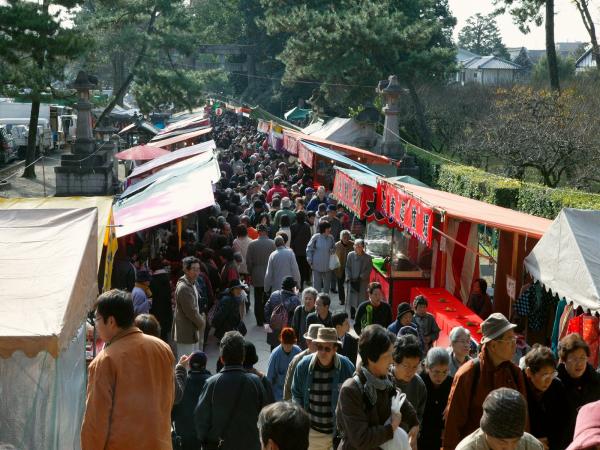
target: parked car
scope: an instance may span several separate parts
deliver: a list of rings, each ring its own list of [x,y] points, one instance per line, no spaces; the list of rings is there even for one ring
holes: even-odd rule
[[[17,153],[12,136],[6,129],[4,126],[0,126],[0,164],[5,164],[17,158]]]

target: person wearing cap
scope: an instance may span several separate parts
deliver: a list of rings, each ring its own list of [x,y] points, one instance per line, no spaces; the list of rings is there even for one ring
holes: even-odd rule
[[[135,315],[142,314],[149,314],[152,305],[151,294],[149,287],[151,280],[151,275],[149,271],[145,270],[138,270],[136,273],[136,279],[135,286],[132,291],[132,297]]]
[[[313,188],[307,185],[307,186],[304,190],[304,200],[305,208],[308,212],[308,206],[313,198],[315,192]]]
[[[525,431],[527,420],[527,407],[526,400],[520,392],[510,388],[498,388],[489,393],[486,397],[482,407],[483,412],[477,429],[467,436],[456,446],[456,450],[544,450],[544,445],[530,434]]]
[[[211,324],[215,329],[215,337],[219,340],[227,331],[240,330],[244,328],[243,321],[243,312],[245,309],[242,293],[246,286],[241,283],[240,280],[234,279],[229,282],[228,287],[223,296],[219,302]]]
[[[454,449],[460,441],[476,429],[483,413],[481,406],[484,400],[491,391],[503,387],[507,387],[518,390],[522,395],[526,395],[525,381],[522,372],[512,361],[516,347],[515,324],[510,323],[502,313],[492,313],[481,325],[482,336],[481,343],[481,349],[478,358],[464,363],[455,375],[448,402],[448,407],[446,413],[446,424],[443,440],[443,449],[447,450]]]
[[[360,336],[362,328],[372,324],[378,324],[386,328],[392,323],[392,314],[390,304],[384,301],[382,288],[380,283],[376,282],[370,282],[367,289],[369,298],[368,300],[360,304],[356,313],[354,327],[355,332]]]
[[[384,328],[377,324],[365,327],[358,341],[358,351],[361,361],[354,376],[344,382],[341,388],[336,413],[337,427],[342,437],[338,450],[378,450],[382,444],[391,440],[396,429],[400,427],[409,434],[409,442],[415,444],[419,428],[419,422],[415,410],[409,401],[404,401],[400,410],[401,414],[390,417],[392,399],[397,393],[392,376],[389,373],[389,367],[393,362],[393,344],[396,338]]]
[[[408,302],[403,302],[398,304],[397,309],[397,313],[396,320],[387,327],[388,331],[389,331],[397,335],[403,327],[409,326],[413,326],[414,311]]]
[[[294,311],[300,305],[300,301],[296,292],[297,284],[296,280],[290,276],[285,276],[282,281],[280,289],[272,292],[264,308],[264,312],[265,322],[270,324],[271,329],[267,336],[267,341],[271,346],[272,351],[279,343],[279,337],[282,327],[275,327],[272,320],[272,316],[277,307],[282,304],[287,312],[287,321],[284,327],[290,326]]]
[[[551,349],[536,343],[529,351],[524,358],[525,367],[523,371],[526,379],[528,413],[531,434],[541,441],[549,450],[561,450],[567,447],[573,435],[572,429],[565,425],[565,412],[569,410],[567,395],[563,383],[557,378],[556,361]]]
[[[323,327],[318,330],[317,337],[313,342],[318,346],[316,353],[304,357],[297,366],[294,373],[292,384],[292,400],[304,408],[310,419],[309,446],[310,450],[330,450],[333,445],[333,439],[336,429],[336,418],[335,414],[339,395],[339,390],[342,383],[353,375],[355,367],[347,357],[337,354],[337,348],[340,343],[335,329]]]
[[[196,285],[196,281],[200,273],[200,261],[194,257],[187,257],[182,260],[182,267],[184,274],[177,282],[175,290],[175,307],[173,336],[177,346],[177,353],[180,355],[188,355],[197,350],[203,349],[204,343],[204,334],[206,323],[206,315],[199,310],[199,294]]]
[[[259,234],[259,238],[249,243],[246,255],[246,264],[248,272],[250,275],[254,293],[254,311],[256,322],[258,326],[263,326],[264,322],[264,309],[265,297],[264,284],[265,276],[270,255],[276,248],[273,240],[268,237],[268,226],[261,224],[256,227]]]
[[[296,355],[294,357],[290,363],[287,370],[284,384],[283,395],[283,400],[291,400],[292,398],[291,386],[295,369],[304,356],[315,353],[317,349],[316,345],[313,341],[317,338],[318,330],[324,326],[321,324],[311,324],[308,330],[304,335],[303,338],[306,344],[306,348]]]
[[[288,196],[282,198],[281,203],[281,209],[275,213],[274,219],[273,224],[274,222],[275,231],[278,231],[281,226],[280,222],[283,216],[288,216],[289,218],[290,224],[295,221],[296,215],[292,208],[293,206],[292,202]]]
[[[244,358],[243,367],[246,372],[254,374],[259,377],[265,391],[265,403],[269,404],[275,401],[271,382],[267,379],[266,374],[254,367],[259,361],[255,345],[251,342],[245,339],[244,346]]]
[[[600,447],[600,401],[585,404],[578,412],[573,440],[566,450],[598,450]]]
[[[200,447],[200,443],[197,439],[194,423],[194,411],[201,393],[206,381],[212,374],[206,369],[207,357],[205,353],[201,351],[195,351],[189,356],[183,355],[176,366],[175,370],[175,374],[177,381],[177,386],[182,386],[181,398],[175,400],[175,404],[172,411],[172,417],[175,424],[175,432],[182,442],[182,450],[195,450]]]
[[[349,253],[346,260],[345,273],[345,280],[347,284],[346,303],[346,309],[350,312],[350,316],[354,319],[357,307],[366,299],[372,267],[372,257],[365,252],[365,244],[363,239],[356,239],[354,243],[354,250]],[[387,325],[380,323],[381,326],[387,327]]]
[[[286,188],[283,187],[281,178],[275,177],[273,180],[273,187],[268,190],[266,198],[267,203],[271,203],[273,198],[275,194],[279,194],[281,198],[288,197],[290,196]]]
[[[282,329],[279,335],[280,344],[271,351],[267,366],[267,379],[272,383],[274,397],[277,402],[283,400],[283,393],[286,375],[290,364],[293,358],[303,351],[296,344],[297,339],[294,330],[290,326]]]
[[[284,239],[280,236],[276,236],[274,241],[276,248],[270,255],[267,263],[267,267],[264,280],[264,285],[265,293],[281,287],[284,279],[287,277],[292,277],[297,287],[301,280],[298,265],[294,254],[291,249],[286,247]]]

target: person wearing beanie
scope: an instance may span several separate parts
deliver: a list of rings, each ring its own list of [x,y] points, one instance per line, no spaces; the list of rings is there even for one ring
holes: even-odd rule
[[[175,432],[182,442],[182,450],[194,450],[200,447],[200,443],[197,439],[194,424],[194,411],[201,393],[206,381],[212,374],[206,369],[207,357],[205,353],[201,351],[195,351],[189,356],[183,355],[175,368],[176,382],[176,398],[172,413],[172,417],[175,424]]]
[[[544,450],[544,445],[529,433],[525,432],[525,428],[527,420],[527,404],[524,397],[518,391],[508,388],[499,388],[489,393],[483,404],[483,412],[480,422],[480,427],[462,440],[455,450]]]
[[[263,372],[255,368],[254,365],[258,363],[259,360],[255,345],[251,342],[245,339],[244,346],[244,358],[243,367],[246,372],[256,375],[260,380],[266,393],[265,402],[267,405],[275,402],[272,384]]]
[[[444,450],[455,449],[458,443],[477,428],[483,413],[481,405],[490,392],[499,388],[508,387],[526,395],[526,388],[523,373],[512,361],[516,348],[515,324],[510,323],[502,313],[492,313],[481,325],[482,338],[481,343],[481,350],[478,357],[463,364],[455,375],[448,402],[446,413],[446,425],[444,430],[443,445]]]
[[[272,385],[275,401],[279,401],[283,400],[283,392],[286,374],[289,366],[293,358],[302,351],[296,344],[297,339],[294,330],[290,326],[282,329],[279,335],[280,344],[272,352],[269,358],[267,373],[266,377]]]

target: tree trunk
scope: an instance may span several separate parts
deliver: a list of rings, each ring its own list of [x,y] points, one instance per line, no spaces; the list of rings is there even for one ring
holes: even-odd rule
[[[38,91],[33,91],[32,96],[31,111],[30,116],[27,149],[25,165],[26,167],[22,176],[25,178],[36,179],[35,166],[34,162],[36,158],[36,138],[38,130],[38,124],[40,105],[40,97]],[[40,134],[40,140],[42,140],[42,136]]]
[[[113,85],[113,89],[122,86],[126,77],[126,73],[124,57],[123,53],[121,51],[117,51],[111,55],[112,75]],[[123,107],[123,101],[125,93],[124,91],[121,96],[116,98],[116,104]]]
[[[587,31],[590,37],[590,41],[592,46],[592,56],[596,64],[596,69],[600,71],[600,46],[599,46],[596,34],[595,25],[591,15],[589,11],[589,4],[588,0],[575,0],[576,6],[580,13],[582,20]]]
[[[113,98],[109,104],[104,110],[96,122],[96,126],[101,126],[104,120],[116,106],[119,98],[123,98],[126,92],[134,78],[134,73],[144,58],[149,44],[148,39],[146,39],[129,73],[117,91],[113,93]],[[151,14],[146,30],[146,34],[150,34],[153,30],[154,24],[158,15],[158,6],[155,6]]]
[[[545,3],[546,8],[545,15],[546,48],[550,82],[550,86],[552,90],[560,91],[557,57],[556,52],[554,34],[554,0],[546,0]]]
[[[408,81],[407,84],[409,92],[413,105],[415,109],[419,132],[419,134],[421,141],[421,145],[426,149],[431,149],[432,146],[431,141],[431,133],[428,126],[425,115],[424,109],[417,92],[415,87],[412,81]]]

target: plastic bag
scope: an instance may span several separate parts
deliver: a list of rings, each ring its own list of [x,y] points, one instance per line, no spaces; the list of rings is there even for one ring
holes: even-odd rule
[[[329,262],[329,268],[330,270],[334,270],[340,267],[341,265],[340,261],[337,255],[338,254],[333,253],[330,255]]]
[[[400,427],[395,430],[393,439],[380,446],[380,450],[411,450],[407,433]],[[402,393],[397,389],[397,394],[392,398],[391,409],[391,415],[386,424],[391,422],[391,417],[396,415],[401,417],[401,409],[403,404],[406,399],[406,394]]]

